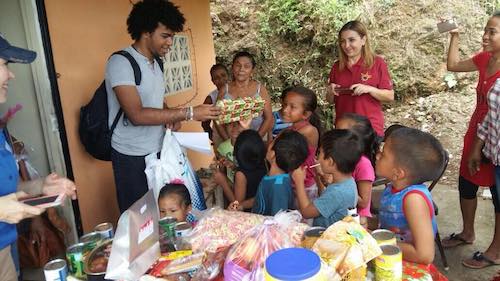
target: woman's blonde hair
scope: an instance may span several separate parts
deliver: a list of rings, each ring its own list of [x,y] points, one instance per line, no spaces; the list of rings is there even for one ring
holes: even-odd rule
[[[372,68],[374,61],[374,54],[371,49],[370,45],[366,26],[358,20],[353,20],[355,21],[350,21],[345,24],[340,30],[338,34],[338,39],[339,59],[339,70],[342,71],[346,67],[347,63],[347,56],[341,46],[341,33],[344,31],[351,30],[357,32],[361,38],[365,37],[365,44],[362,48],[361,54],[364,60],[363,66],[367,69]]]

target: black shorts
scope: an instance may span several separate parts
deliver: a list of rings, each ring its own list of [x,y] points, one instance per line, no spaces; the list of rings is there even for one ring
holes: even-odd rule
[[[477,197],[477,193],[479,186],[469,181],[461,176],[459,178],[459,190],[460,198],[469,200],[478,198]],[[495,213],[500,213],[500,203],[498,199],[498,191],[495,185],[491,186],[490,185],[490,189],[492,196]]]

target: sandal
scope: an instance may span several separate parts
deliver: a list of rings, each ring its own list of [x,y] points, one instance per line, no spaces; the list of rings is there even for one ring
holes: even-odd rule
[[[500,265],[500,261],[495,261],[485,256],[484,255],[483,253],[478,251],[479,252],[474,253],[473,257],[471,259],[465,260],[462,263],[464,266],[470,268],[474,269],[478,269],[487,268],[485,267]]]
[[[454,233],[453,232],[450,236],[442,240],[442,244],[443,248],[451,248],[462,245],[468,245],[473,244],[473,241],[468,241],[458,235]]]

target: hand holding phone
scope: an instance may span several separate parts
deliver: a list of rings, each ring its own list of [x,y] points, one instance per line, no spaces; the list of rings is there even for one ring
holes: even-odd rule
[[[23,203],[31,206],[35,206],[41,208],[47,208],[56,206],[61,205],[65,197],[65,193],[61,193],[63,194],[49,196],[45,196],[30,198],[29,198],[21,200],[19,201]]]
[[[458,26],[454,20],[450,19],[448,20],[444,20],[438,23],[437,26],[439,33],[442,33],[451,31],[458,28]]]

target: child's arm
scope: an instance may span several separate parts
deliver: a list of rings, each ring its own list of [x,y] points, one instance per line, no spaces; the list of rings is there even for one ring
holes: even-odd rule
[[[232,188],[225,174],[224,174],[219,170],[217,170],[214,175],[214,181],[219,185],[222,187],[224,195],[230,203],[235,201],[235,196]]]
[[[356,182],[358,193],[358,200],[357,207],[360,208],[366,208],[371,200],[372,182],[367,180],[362,180]]]
[[[409,227],[413,237],[413,244],[400,242],[398,245],[401,249],[403,254],[403,259],[407,261],[423,264],[429,264],[433,262],[434,254],[434,236],[429,206],[422,194],[414,193],[410,193],[404,197],[404,212],[409,225]]]
[[[234,188],[235,200],[239,202],[239,209],[242,210],[252,208],[254,202],[254,198],[246,198],[247,182],[247,180],[245,176],[242,172],[238,171],[237,171],[235,175]]]
[[[304,218],[308,219],[309,218],[314,218],[320,216],[319,212],[312,202],[310,202],[305,190],[304,180],[305,180],[305,167],[300,167],[292,173],[292,178],[294,182],[296,191],[296,195],[299,206],[299,210]]]

